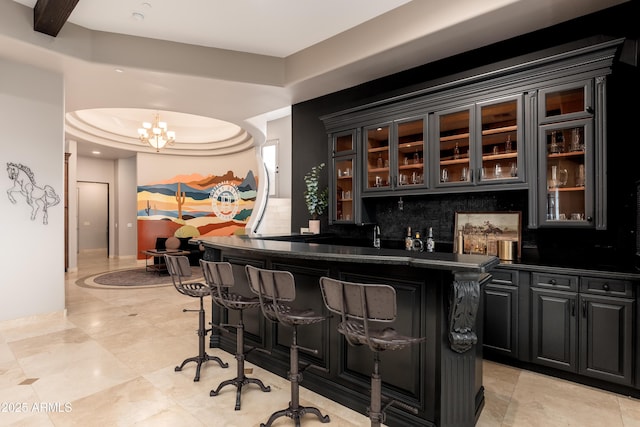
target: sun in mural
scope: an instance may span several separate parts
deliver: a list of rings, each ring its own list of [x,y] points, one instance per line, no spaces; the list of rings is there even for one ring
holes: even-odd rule
[[[233,219],[239,208],[239,194],[237,186],[226,182],[214,186],[210,193],[211,202],[213,211],[219,218],[229,220]]]

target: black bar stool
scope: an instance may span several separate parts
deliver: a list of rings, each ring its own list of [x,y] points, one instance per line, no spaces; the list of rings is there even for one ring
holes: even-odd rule
[[[211,291],[211,295],[214,302],[223,307],[229,310],[235,310],[239,312],[239,319],[237,325],[224,324],[218,325],[225,331],[224,327],[235,327],[236,331],[236,352],[235,357],[237,361],[237,374],[235,378],[221,382],[215,390],[211,390],[210,396],[217,396],[222,388],[228,385],[232,385],[236,387],[236,401],[235,410],[240,410],[241,406],[241,395],[242,387],[247,384],[257,384],[263,392],[270,392],[270,386],[265,386],[261,380],[254,378],[245,377],[244,366],[245,355],[244,348],[244,330],[243,313],[245,309],[257,308],[261,305],[258,297],[248,298],[242,295],[228,291],[234,284],[234,278],[231,264],[227,262],[218,262],[206,261],[201,259],[200,262],[205,280]]]
[[[289,271],[266,270],[247,265],[246,270],[251,290],[258,295],[263,315],[269,320],[293,328],[292,341],[290,348],[290,369],[288,377],[291,387],[291,400],[287,408],[275,412],[271,415],[266,423],[261,423],[261,427],[269,427],[278,418],[284,416],[294,419],[296,427],[300,426],[300,418],[307,413],[315,414],[323,424],[330,422],[329,416],[323,416],[318,408],[312,407],[299,406],[299,385],[302,380],[302,375],[299,371],[298,349],[316,354],[317,350],[309,349],[297,345],[297,326],[302,325],[309,325],[324,321],[328,317],[317,314],[310,309],[296,309],[287,304],[295,300],[295,283],[293,275]]]
[[[201,367],[204,362],[211,360],[216,361],[222,368],[227,368],[228,364],[223,362],[220,358],[208,355],[205,351],[205,340],[206,334],[212,330],[205,328],[205,313],[203,303],[203,298],[210,295],[210,290],[207,285],[199,282],[182,282],[192,276],[192,273],[187,256],[175,256],[165,255],[165,260],[168,272],[170,275],[174,286],[179,293],[195,298],[199,298],[200,305],[198,310],[193,310],[183,309],[183,312],[196,311],[199,313],[199,326],[197,332],[199,339],[199,351],[198,356],[188,358],[183,361],[181,365],[175,367],[176,372],[181,371],[184,366],[190,362],[197,362],[197,367],[194,382],[199,381]]]
[[[400,335],[395,329],[389,327],[383,328],[377,327],[380,322],[393,322],[396,318],[396,293],[393,287],[383,284],[366,284],[354,283],[322,277],[320,283],[323,297],[326,307],[331,311],[340,315],[341,320],[338,326],[339,333],[343,334],[350,345],[367,345],[374,354],[374,368],[371,377],[371,398],[368,410],[372,427],[379,427],[385,420],[385,409],[392,404],[403,408],[415,414],[419,411],[411,406],[398,401],[391,400],[382,408],[382,382],[379,370],[379,352],[386,350],[397,350],[424,341],[426,338],[417,338]]]

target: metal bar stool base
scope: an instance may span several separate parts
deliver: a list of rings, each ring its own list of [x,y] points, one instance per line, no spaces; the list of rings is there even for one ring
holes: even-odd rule
[[[216,389],[210,391],[210,396],[217,396],[222,388],[228,385],[232,385],[237,388],[236,395],[236,401],[235,410],[241,410],[241,393],[243,385],[254,384],[258,385],[263,392],[270,392],[271,390],[270,386],[265,386],[262,381],[256,378],[250,378],[245,376],[244,365],[245,358],[244,349],[244,333],[243,310],[239,310],[240,320],[236,328],[236,353],[235,357],[237,361],[237,375],[235,378],[221,382]]]
[[[197,332],[199,337],[199,352],[198,356],[187,358],[180,365],[175,367],[175,372],[181,371],[186,364],[190,362],[197,362],[196,373],[193,381],[197,383],[200,379],[200,372],[202,364],[208,361],[215,361],[223,368],[227,368],[229,365],[216,356],[210,356],[205,351],[205,337],[208,331],[205,327],[205,315],[202,298],[200,298],[200,309],[198,310],[199,316],[199,328]]]
[[[315,414],[322,423],[329,423],[331,418],[327,415],[323,416],[318,408],[312,407],[307,407],[299,405],[299,385],[302,380],[302,375],[299,371],[298,363],[299,359],[297,340],[297,326],[293,325],[293,336],[292,345],[290,349],[290,370],[288,374],[291,391],[291,399],[288,408],[274,412],[265,424],[261,424],[260,427],[269,427],[277,418],[285,416],[294,420],[296,427],[300,427],[300,418],[307,414]]]
[[[258,385],[263,392],[271,392],[270,386],[265,386],[261,380],[254,378],[249,378],[244,376],[242,377],[226,380],[219,384],[216,390],[210,390],[210,396],[217,396],[222,388],[229,385],[233,385],[237,388],[236,395],[236,401],[235,410],[241,410],[241,394],[243,386],[249,384],[254,384]]]
[[[261,422],[260,427],[270,427],[275,420],[280,417],[285,416],[290,418],[295,421],[295,426],[298,427],[300,426],[300,418],[307,414],[307,413],[314,414],[318,417],[321,423],[329,423],[331,418],[327,415],[323,416],[320,411],[320,410],[314,407],[309,407],[299,406],[296,408],[292,408],[290,404],[289,408],[278,411],[272,414],[266,424]]]
[[[181,371],[186,364],[190,362],[197,362],[196,373],[193,381],[198,382],[200,378],[200,372],[202,364],[208,361],[214,361],[218,363],[222,368],[227,368],[228,364],[222,361],[219,357],[215,356],[211,356],[205,353],[204,355],[200,356],[191,357],[184,360],[181,365],[175,367],[174,371],[177,372]]]
[[[270,386],[265,386],[262,381],[256,378],[249,378],[244,375],[244,354],[238,354],[236,355],[238,370],[238,375],[235,379],[226,380],[220,383],[216,389],[210,391],[210,396],[217,396],[222,388],[228,385],[232,385],[237,388],[236,395],[236,401],[235,410],[241,410],[241,394],[243,385],[254,384],[258,385],[263,392],[270,392],[271,390]]]

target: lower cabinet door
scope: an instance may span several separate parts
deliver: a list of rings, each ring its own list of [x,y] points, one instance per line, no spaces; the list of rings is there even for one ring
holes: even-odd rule
[[[484,330],[483,346],[486,352],[517,358],[518,356],[518,333],[518,314],[517,310],[518,296],[518,290],[517,286],[512,286],[498,285],[491,283],[483,287],[484,297]]]
[[[532,358],[534,363],[553,367],[577,373],[577,319],[576,315],[577,293],[571,292],[559,291],[531,288],[531,305]]]
[[[634,301],[630,299],[581,294],[580,299],[580,373],[589,376],[612,382],[628,385],[632,383],[633,357],[633,337]]]

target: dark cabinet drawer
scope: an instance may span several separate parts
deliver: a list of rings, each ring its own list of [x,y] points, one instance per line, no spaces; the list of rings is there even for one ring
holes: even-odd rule
[[[536,287],[569,291],[578,291],[578,276],[557,274],[537,273],[532,273],[532,286]]]
[[[491,279],[491,283],[503,285],[507,285],[516,286],[518,285],[518,271],[510,271],[495,269],[491,271],[492,278]]]
[[[598,278],[588,277],[582,277],[581,281],[580,290],[582,292],[586,292],[594,294],[617,296],[633,297],[633,287],[631,281],[616,279]]]

